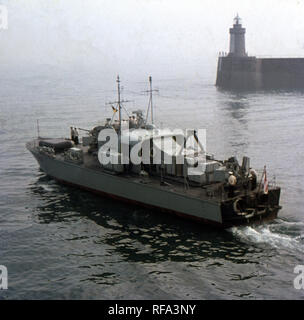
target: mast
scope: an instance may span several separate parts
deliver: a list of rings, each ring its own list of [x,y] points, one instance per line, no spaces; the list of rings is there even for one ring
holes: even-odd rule
[[[118,95],[118,101],[119,117],[119,131],[121,135],[121,99],[120,84],[120,79],[118,74],[117,79]]]
[[[152,90],[152,78],[153,77],[149,76],[150,90],[150,96],[151,112],[151,120],[152,124],[154,124],[153,117],[153,106],[152,95],[153,97]]]
[[[40,132],[39,123],[39,119],[37,119],[37,137],[39,140],[40,136]]]
[[[154,124],[153,109],[153,92],[159,92],[159,90],[153,90],[152,85],[152,78],[153,77],[149,76],[149,90],[145,91],[145,92],[150,94],[149,102],[147,111],[146,120],[146,124],[147,122],[150,109],[151,107],[151,123]]]
[[[111,121],[111,123],[116,113],[118,110],[119,118],[119,128],[118,133],[119,131],[119,137],[121,136],[122,128],[122,117],[121,112],[123,107],[122,103],[132,102],[128,100],[122,100],[121,97],[121,93],[120,78],[118,74],[116,81],[117,83],[118,98],[117,101],[108,102],[107,104],[112,106],[112,108],[114,111],[114,113]],[[115,105],[114,104],[118,106],[117,111],[116,109],[113,105]],[[119,144],[119,152],[121,152],[120,143]]]
[[[119,100],[106,103],[107,105],[111,105],[114,112],[115,112],[112,118],[113,121],[113,119],[117,111],[118,111],[119,117],[119,131],[121,134],[122,117],[121,112],[123,107],[123,103],[132,102],[129,100],[123,100],[121,99],[121,95],[120,78],[118,74],[117,79],[116,81],[117,83],[118,99]],[[112,105],[117,105],[118,107],[116,111],[116,108]]]

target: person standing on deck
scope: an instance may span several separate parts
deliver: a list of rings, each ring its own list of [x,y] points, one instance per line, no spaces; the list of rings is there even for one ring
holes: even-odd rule
[[[73,127],[70,127],[71,137],[71,139],[74,143],[75,141],[75,132]]]
[[[74,131],[74,138],[75,140],[74,141],[77,146],[79,143],[79,134],[77,129],[75,126]]]
[[[229,185],[228,190],[228,197],[233,198],[235,195],[235,191],[237,183],[237,179],[234,174],[233,172],[229,172],[228,185]]]

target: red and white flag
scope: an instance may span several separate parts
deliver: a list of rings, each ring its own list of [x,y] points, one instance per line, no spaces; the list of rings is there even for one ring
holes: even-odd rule
[[[266,165],[264,168],[264,194],[265,194],[267,195],[269,190],[268,185],[267,174],[266,169]]]

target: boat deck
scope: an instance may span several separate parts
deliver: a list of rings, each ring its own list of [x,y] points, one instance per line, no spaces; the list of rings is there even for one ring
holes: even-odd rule
[[[99,171],[105,174],[113,175],[122,179],[127,179],[135,183],[138,183],[150,186],[154,188],[160,189],[184,195],[188,197],[203,199],[207,201],[216,202],[220,202],[228,200],[226,192],[222,192],[222,183],[216,183],[204,186],[191,186],[182,182],[177,181],[167,176],[165,176],[163,180],[165,183],[161,185],[160,177],[151,175],[145,176],[141,176],[137,174],[128,173],[118,174],[108,171],[102,168],[98,160],[97,156],[92,154],[88,152],[89,148],[80,144],[75,147],[83,151],[83,163],[76,165],[82,166],[89,169]],[[37,149],[39,143],[39,139],[35,139],[35,140],[29,143],[28,144],[29,149]],[[64,157],[64,153],[55,153],[55,159],[61,161],[67,162]],[[235,194],[236,197],[240,196],[240,194]]]
[[[89,153],[88,152],[89,147],[85,147],[81,145],[76,146],[83,151],[83,166],[89,169],[100,171],[107,174],[111,175],[115,175],[122,178],[134,181],[132,182],[148,185],[152,187],[161,189],[185,195],[188,197],[198,198],[213,201],[211,202],[226,200],[222,194],[218,194],[217,190],[221,188],[222,184],[214,184],[202,187],[198,186],[197,187],[186,185],[183,183],[173,180],[168,177],[164,177],[164,184],[161,184],[160,177],[151,175],[147,176],[140,176],[137,174],[127,173],[121,174],[117,174],[108,171],[102,168],[99,162],[97,157]],[[61,160],[64,160],[62,156],[60,156]]]

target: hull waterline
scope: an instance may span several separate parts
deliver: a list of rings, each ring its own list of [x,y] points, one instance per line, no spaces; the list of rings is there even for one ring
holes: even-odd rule
[[[227,219],[223,218],[223,207],[220,201],[193,198],[184,194],[178,194],[165,190],[160,187],[155,188],[140,182],[130,181],[107,173],[81,168],[77,165],[60,161],[38,153],[33,149],[28,146],[28,148],[34,156],[39,164],[42,171],[60,183],[81,189],[93,193],[127,203],[133,204],[152,209],[158,212],[171,214],[181,218],[197,222],[206,225],[222,228],[228,228],[233,226],[246,225],[257,223],[259,224],[276,218],[280,209],[279,205],[261,215],[248,218],[242,217],[236,217],[233,219]]]

